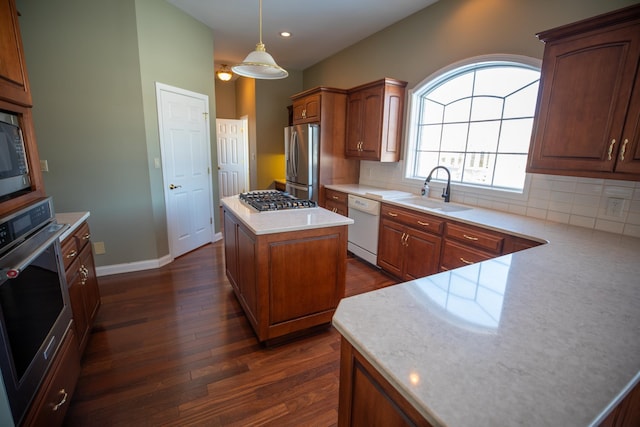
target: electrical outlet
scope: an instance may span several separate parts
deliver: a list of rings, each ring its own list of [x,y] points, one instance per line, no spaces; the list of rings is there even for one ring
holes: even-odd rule
[[[607,216],[616,217],[623,217],[623,212],[625,199],[619,198],[609,197],[607,200],[607,207],[606,212]]]
[[[49,171],[48,162],[47,160],[40,160],[40,166],[41,172],[47,172]]]
[[[94,252],[96,255],[105,254],[106,252],[105,246],[104,242],[94,242],[93,245],[94,248]]]

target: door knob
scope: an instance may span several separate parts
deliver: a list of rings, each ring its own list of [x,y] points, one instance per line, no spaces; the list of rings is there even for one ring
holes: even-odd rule
[[[183,187],[181,185],[177,185],[177,186],[173,184],[170,184],[169,189],[173,190],[174,189]]]

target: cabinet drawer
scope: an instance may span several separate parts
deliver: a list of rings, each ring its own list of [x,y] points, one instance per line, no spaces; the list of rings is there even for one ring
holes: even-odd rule
[[[336,202],[330,199],[327,199],[325,203],[325,207],[326,209],[344,216],[348,216],[348,208],[346,204],[342,203]]]
[[[443,228],[444,220],[434,216],[428,215],[382,203],[381,208],[381,217],[393,220],[400,223],[410,226],[416,229],[437,234],[441,234]]]
[[[90,241],[91,237],[90,230],[87,222],[83,222],[75,232],[74,237],[76,240],[78,250],[82,250],[86,244]]]
[[[67,270],[73,262],[79,255],[79,250],[75,236],[68,236],[65,240],[61,242],[61,246],[63,262],[65,270]]]
[[[494,258],[495,255],[488,253],[450,241],[445,240],[441,263],[441,270],[449,270],[483,261],[489,259]]]
[[[447,223],[446,234],[447,238],[455,239],[460,241],[467,245],[477,248],[490,251],[495,254],[499,254],[501,253],[504,241],[504,236],[485,231],[481,231],[474,227],[463,225]]]
[[[335,203],[347,204],[348,202],[348,194],[343,192],[333,190],[329,189],[325,189],[325,199],[327,202],[331,200]]]

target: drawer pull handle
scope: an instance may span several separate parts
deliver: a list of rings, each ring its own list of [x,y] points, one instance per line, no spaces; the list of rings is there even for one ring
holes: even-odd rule
[[[476,241],[479,239],[476,237],[470,236],[466,234],[463,234],[463,237],[466,239],[474,241]]]
[[[62,397],[60,401],[56,404],[54,405],[52,409],[54,412],[58,410],[61,406],[65,404],[67,400],[68,394],[65,390],[66,389],[61,389],[59,392],[59,393]]]
[[[626,153],[626,147],[629,141],[627,140],[629,139],[625,139],[621,148],[620,160],[623,161],[624,161],[625,151]]]
[[[392,217],[396,217],[399,215],[397,214],[392,212],[388,212],[388,215]]]
[[[67,254],[66,257],[68,259],[70,259],[76,257],[78,254],[79,253],[75,250],[73,250]]]
[[[475,262],[468,261],[461,257],[460,256],[460,261],[467,265],[475,264],[473,263]]]
[[[90,233],[86,233],[81,237],[83,241],[84,240],[89,240],[91,238],[91,234]]]
[[[608,160],[612,160],[612,154],[613,148],[616,142],[615,138],[614,140],[613,138],[608,149]]]
[[[334,195],[331,197],[335,200],[338,200],[339,198],[339,197]]]
[[[430,224],[431,223],[420,221],[418,219],[418,224],[424,226],[429,226]]]

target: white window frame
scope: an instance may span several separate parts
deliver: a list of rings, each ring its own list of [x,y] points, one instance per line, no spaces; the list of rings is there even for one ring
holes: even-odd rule
[[[428,76],[408,91],[408,112],[405,124],[405,152],[404,157],[405,167],[402,182],[412,187],[421,187],[423,179],[413,178],[417,137],[417,128],[415,124],[418,120],[420,100],[426,86],[434,80],[440,80],[455,71],[459,72],[461,68],[474,66],[480,63],[492,63],[508,62],[522,64],[540,69],[543,60],[522,55],[504,54],[490,54],[468,58],[451,64],[442,68]],[[527,200],[529,191],[531,178],[530,174],[525,174],[525,181],[522,192],[515,190],[492,188],[465,183],[451,182],[452,191],[458,188],[462,191],[471,192],[480,196],[497,197],[518,200]],[[432,182],[441,181],[434,178]]]

